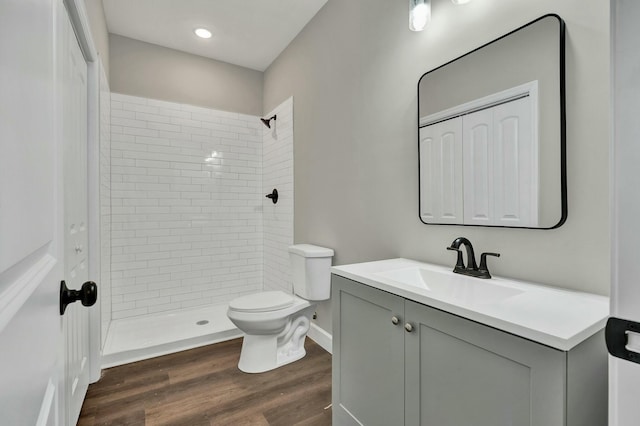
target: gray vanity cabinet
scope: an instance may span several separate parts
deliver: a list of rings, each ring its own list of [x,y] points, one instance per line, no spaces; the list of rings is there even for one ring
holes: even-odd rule
[[[399,331],[403,323],[404,299],[390,294],[334,275],[332,279],[333,287],[334,324],[341,324],[333,330],[334,353],[332,369],[333,395],[333,425],[404,425],[404,401],[404,335]],[[338,347],[341,356],[335,356],[336,342],[340,342]],[[398,318],[397,325],[392,322],[393,317]]]
[[[565,353],[411,301],[406,301],[405,310],[406,321],[412,325],[413,330],[405,335],[405,352],[406,424],[416,425],[531,426],[564,426],[565,368]]]
[[[353,425],[492,426],[606,426],[606,355],[600,333],[566,353],[403,298],[333,274],[332,279],[333,329],[333,425],[338,426]]]

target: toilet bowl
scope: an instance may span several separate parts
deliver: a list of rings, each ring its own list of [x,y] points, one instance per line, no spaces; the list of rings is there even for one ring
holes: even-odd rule
[[[268,371],[297,360],[305,356],[304,341],[309,328],[315,305],[304,299],[279,291],[268,291],[254,294],[236,299],[231,302],[228,311],[228,317],[237,327],[245,333],[238,367],[242,371],[249,373],[256,373]]]
[[[265,291],[236,298],[230,302],[227,314],[229,319],[245,334],[238,366],[241,371],[249,373],[258,373],[271,370],[305,357],[304,342],[311,323],[312,316],[316,306],[311,300],[325,300],[329,298],[330,290],[330,269],[333,250],[311,245],[303,244],[289,247],[291,260],[294,294],[289,294],[282,291]]]

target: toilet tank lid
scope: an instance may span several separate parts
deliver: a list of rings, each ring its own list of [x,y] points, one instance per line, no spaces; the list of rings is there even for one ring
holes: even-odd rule
[[[292,253],[311,258],[316,257],[331,257],[334,255],[334,251],[331,249],[314,245],[308,244],[298,244],[289,246],[289,252]]]

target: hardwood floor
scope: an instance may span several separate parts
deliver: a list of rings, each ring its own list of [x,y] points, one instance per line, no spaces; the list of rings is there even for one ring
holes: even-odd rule
[[[187,426],[232,425],[236,426],[247,425],[318,426],[331,424],[331,409],[327,408],[331,401],[331,355],[308,338],[305,345],[308,354],[303,359],[272,371],[259,374],[246,374],[237,369],[241,345],[241,338],[225,342],[108,369],[104,371],[101,380],[90,386],[81,413],[78,426],[132,425],[166,425]]]

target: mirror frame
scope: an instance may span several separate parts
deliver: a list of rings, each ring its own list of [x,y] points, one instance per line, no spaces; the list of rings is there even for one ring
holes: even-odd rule
[[[526,229],[545,230],[555,229],[561,226],[566,222],[568,214],[567,187],[566,142],[566,79],[565,74],[566,68],[565,39],[566,25],[563,19],[558,15],[553,13],[549,13],[542,16],[507,33],[462,55],[426,72],[419,78],[417,86],[417,113],[418,145],[418,216],[420,221],[427,225],[460,226],[468,226],[492,228]],[[432,223],[424,222],[420,214],[421,197],[420,168],[420,83],[427,75],[448,65],[458,60],[474,53],[515,33],[536,23],[541,20],[550,17],[557,19],[559,24],[559,81],[560,91],[559,95],[560,109],[560,177],[561,201],[561,216],[558,223],[550,227],[519,227],[496,225],[459,224],[443,223]]]

